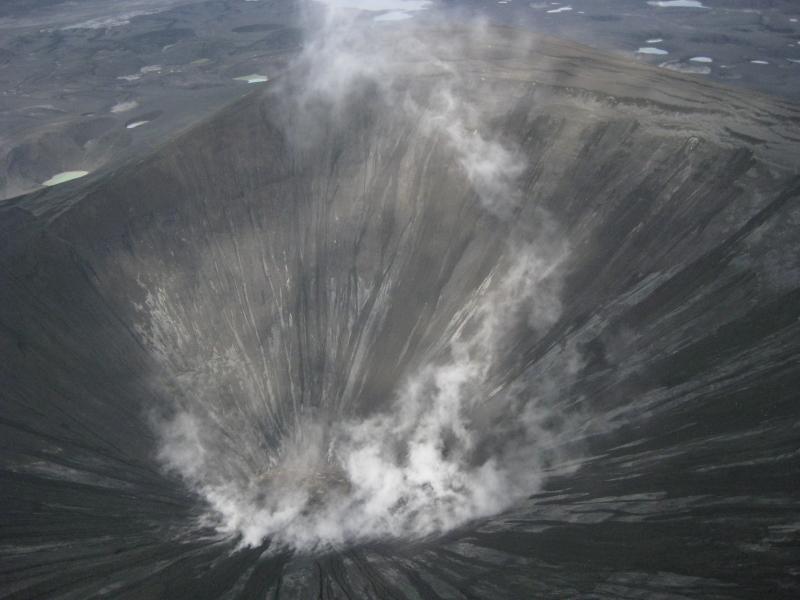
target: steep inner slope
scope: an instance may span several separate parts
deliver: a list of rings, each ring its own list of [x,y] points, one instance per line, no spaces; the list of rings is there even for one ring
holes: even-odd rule
[[[609,596],[655,592],[723,597],[792,594],[798,517],[796,432],[793,426],[798,375],[798,108],[591,53],[567,43],[525,38],[504,29],[480,32],[427,30],[419,38],[456,37],[432,62],[410,62],[387,84],[359,80],[340,97],[307,98],[290,77],[242,100],[145,158],[83,181],[3,203],[0,308],[3,451],[3,597],[265,597],[448,597]]]

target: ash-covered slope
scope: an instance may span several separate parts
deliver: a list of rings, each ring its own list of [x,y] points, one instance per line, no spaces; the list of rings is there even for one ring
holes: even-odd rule
[[[800,302],[798,258],[800,110],[792,105],[720,88],[551,40],[523,38],[511,30],[428,30],[412,38],[434,57],[404,54],[409,38],[398,37],[392,71],[357,75],[339,94],[308,94],[306,72],[333,86],[311,66],[241,100],[146,158],[79,182],[0,204],[0,311],[2,427],[2,598],[250,598],[797,597],[798,521],[797,393]]]

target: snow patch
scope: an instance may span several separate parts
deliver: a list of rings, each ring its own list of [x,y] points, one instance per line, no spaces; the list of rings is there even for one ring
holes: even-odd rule
[[[653,47],[641,47],[637,49],[637,53],[641,54],[654,55],[664,55],[668,54],[668,51],[659,48]]]
[[[238,81],[244,81],[250,84],[267,82],[269,79],[267,76],[259,74],[251,74],[233,78]]]
[[[663,8],[708,8],[698,0],[650,0],[647,5]]]
[[[52,176],[52,177],[42,183],[42,185],[50,187],[76,179],[83,177],[88,175],[88,171],[78,170],[73,171],[65,171]]]

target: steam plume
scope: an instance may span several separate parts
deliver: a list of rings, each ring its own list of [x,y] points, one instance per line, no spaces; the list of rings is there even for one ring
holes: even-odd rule
[[[557,412],[557,390],[568,385],[580,363],[573,348],[555,348],[541,366],[524,368],[512,375],[504,371],[520,329],[542,336],[560,317],[561,278],[569,248],[543,213],[536,235],[524,231],[510,237],[502,256],[446,326],[442,343],[396,385],[392,397],[376,403],[380,410],[337,415],[337,419],[308,407],[295,407],[291,427],[279,426],[271,413],[261,413],[253,431],[270,429],[281,432],[264,443],[252,431],[231,442],[231,431],[237,431],[232,410],[210,414],[182,405],[171,418],[159,424],[160,459],[203,497],[209,506],[208,519],[222,534],[240,537],[242,545],[255,546],[269,540],[273,547],[310,551],[384,537],[413,539],[439,533],[508,508],[538,489],[548,469],[562,458],[559,448],[572,431],[572,425]],[[434,47],[413,36],[405,39],[402,48],[380,44],[380,27],[353,10],[354,2],[329,2],[294,69],[301,76],[298,126],[291,132],[295,144],[313,144],[324,119],[335,119],[348,108],[347,97],[365,83],[374,86],[382,99],[419,127],[421,134],[441,140],[489,216],[511,221],[522,203],[516,182],[526,167],[518,149],[488,132],[479,110],[458,92],[466,84],[441,56],[443,40]],[[416,98],[404,92],[395,64],[413,62],[436,71],[441,82],[428,97]],[[427,2],[356,2],[358,9],[419,10]]]

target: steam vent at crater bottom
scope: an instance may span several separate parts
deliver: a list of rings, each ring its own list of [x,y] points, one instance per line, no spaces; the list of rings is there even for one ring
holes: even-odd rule
[[[343,94],[310,94],[302,64],[141,158],[0,204],[0,516],[0,598],[249,599],[275,598],[492,599],[549,598],[799,598],[800,466],[797,422],[800,381],[799,107],[593,52],[581,46],[489,28],[483,32],[426,30],[418,34],[435,55],[441,35],[454,42],[428,62],[395,57],[391,78],[357,78]]]

